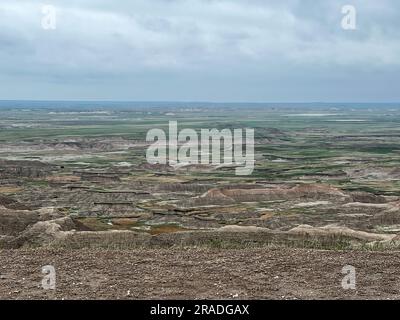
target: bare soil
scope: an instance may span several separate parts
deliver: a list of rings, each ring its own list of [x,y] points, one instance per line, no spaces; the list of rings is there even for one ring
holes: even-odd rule
[[[190,248],[191,249],[170,249],[104,250],[65,250],[53,249],[5,250],[0,251],[0,299],[228,299],[232,298],[243,299],[400,299],[400,252],[340,251],[325,251],[281,248],[241,249],[242,250]],[[41,268],[46,265],[53,265],[56,270],[56,290],[44,290],[41,286],[42,277]],[[356,269],[356,290],[344,290],[341,285],[344,276],[341,272],[344,265],[353,265]]]

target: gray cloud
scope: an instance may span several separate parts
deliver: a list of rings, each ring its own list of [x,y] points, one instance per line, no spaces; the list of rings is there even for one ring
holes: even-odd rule
[[[359,0],[347,1],[357,7],[357,31],[345,31],[340,27],[342,1],[334,0],[320,1],[300,0],[273,1],[257,0],[136,0],[132,1],[88,0],[48,0],[46,4],[54,5],[57,10],[57,30],[42,30],[41,25],[43,2],[34,0],[2,0],[0,5],[0,80],[3,84],[0,89],[0,98],[41,98],[78,99],[82,98],[146,100],[309,101],[323,100],[340,101],[371,100],[400,101],[400,95],[394,85],[400,70],[400,3],[395,0]]]

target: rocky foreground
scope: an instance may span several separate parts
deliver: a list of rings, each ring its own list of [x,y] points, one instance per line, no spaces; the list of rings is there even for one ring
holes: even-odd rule
[[[342,251],[326,251],[282,248],[267,248],[234,250],[230,249],[220,250],[192,248],[187,250],[181,249],[89,250],[62,250],[56,249],[4,250],[0,251],[0,299],[7,299],[400,299],[400,252]],[[56,290],[46,290],[42,289],[42,268],[46,265],[54,265],[56,273]],[[342,268],[346,265],[354,266],[356,271],[356,290],[346,290],[342,289]]]

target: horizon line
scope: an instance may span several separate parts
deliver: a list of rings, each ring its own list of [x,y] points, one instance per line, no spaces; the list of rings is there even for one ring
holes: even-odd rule
[[[129,103],[194,103],[217,104],[246,104],[244,103],[253,104],[400,104],[400,101],[344,101],[224,101],[190,100],[132,100],[128,99],[124,100],[114,99],[0,99],[0,102],[106,102]]]

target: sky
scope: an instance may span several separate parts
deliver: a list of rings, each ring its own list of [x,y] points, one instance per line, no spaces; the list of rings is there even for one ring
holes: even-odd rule
[[[142,0],[0,0],[0,100],[103,100],[170,101],[258,102],[400,102],[400,0]],[[355,29],[344,29],[341,21],[348,16],[342,12],[343,5],[352,5],[356,11]]]

